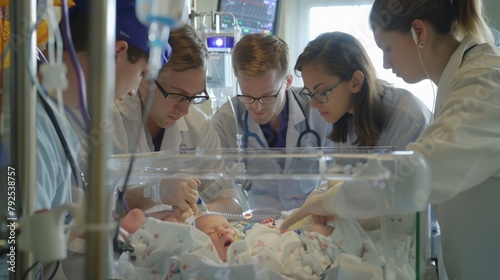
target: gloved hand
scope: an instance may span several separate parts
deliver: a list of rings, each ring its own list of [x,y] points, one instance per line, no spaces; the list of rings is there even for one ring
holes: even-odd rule
[[[333,211],[333,198],[338,189],[341,187],[342,183],[338,183],[327,190],[325,192],[314,195],[308,197],[303,205],[284,220],[280,227],[280,231],[284,232],[291,226],[297,222],[310,215],[312,215],[315,223],[320,223],[328,219],[328,217],[332,217],[337,214]]]
[[[173,206],[174,213],[178,219],[185,220],[187,215],[191,216],[193,212],[198,212],[196,205],[198,198],[198,193],[197,189],[201,184],[200,180],[196,179],[165,179],[161,181],[160,188],[160,192],[161,202],[165,204]],[[192,212],[189,214],[185,214],[191,210]]]

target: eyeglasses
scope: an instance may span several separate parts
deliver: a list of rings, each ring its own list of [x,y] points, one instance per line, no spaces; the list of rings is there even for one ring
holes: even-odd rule
[[[271,104],[275,103],[277,97],[280,92],[284,82],[282,82],[280,87],[277,92],[273,95],[265,96],[257,98],[251,97],[252,96],[241,95],[237,95],[237,96],[242,103],[248,104],[252,104],[257,100],[262,104]]]
[[[181,103],[185,101],[187,101],[191,104],[201,104],[205,102],[210,98],[208,94],[204,88],[203,92],[197,94],[193,96],[187,96],[180,94],[167,92],[156,80],[155,82],[156,85],[167,102],[177,103]]]
[[[300,92],[300,94],[308,97],[315,100],[320,103],[326,103],[329,101],[328,96],[329,94],[343,82],[343,80],[341,80],[338,82],[329,89],[327,91],[319,93],[313,93],[315,94],[310,93],[308,89],[307,88],[303,88]]]

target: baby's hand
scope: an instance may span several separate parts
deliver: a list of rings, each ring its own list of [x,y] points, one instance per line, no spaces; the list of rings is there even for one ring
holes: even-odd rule
[[[263,220],[261,224],[266,226],[270,228],[276,228],[276,220],[273,218],[267,218]]]

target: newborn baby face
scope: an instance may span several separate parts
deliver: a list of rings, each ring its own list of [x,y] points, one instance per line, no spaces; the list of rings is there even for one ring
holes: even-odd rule
[[[233,238],[234,234],[234,229],[224,217],[217,215],[206,215],[196,219],[195,224],[197,228],[208,235],[213,243],[220,258],[224,261],[226,261],[228,248],[234,240]]]

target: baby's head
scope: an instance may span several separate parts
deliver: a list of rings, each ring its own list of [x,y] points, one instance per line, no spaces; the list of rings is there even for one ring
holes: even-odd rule
[[[208,235],[214,245],[219,256],[221,260],[226,261],[227,257],[227,252],[228,248],[234,241],[234,236],[235,232],[233,226],[230,225],[227,219],[220,215],[214,214],[206,214],[198,217],[195,222],[195,226],[201,231]]]

